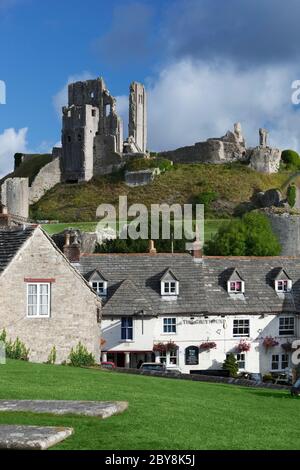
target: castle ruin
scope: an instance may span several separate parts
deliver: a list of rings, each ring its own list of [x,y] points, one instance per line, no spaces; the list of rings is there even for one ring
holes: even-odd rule
[[[88,181],[94,176],[108,174],[123,166],[129,154],[137,154],[146,155],[147,135],[147,124],[146,91],[142,84],[133,81],[130,87],[129,110],[129,132],[128,139],[124,144],[123,137],[123,123],[116,111],[116,99],[111,95],[106,86],[103,78],[70,84],[68,90],[68,106],[63,108],[62,137],[62,152],[60,164],[63,182],[75,182]]]

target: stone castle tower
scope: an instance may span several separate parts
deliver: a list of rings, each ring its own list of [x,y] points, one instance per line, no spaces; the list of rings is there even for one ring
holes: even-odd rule
[[[146,150],[147,132],[146,107],[146,94],[144,86],[135,82],[131,85],[130,92],[129,121],[129,137],[126,145],[123,141],[123,123],[116,111],[116,99],[109,92],[102,77],[94,80],[90,80],[70,84],[68,90],[68,106],[63,108],[62,143],[62,154],[60,163],[63,182],[77,182],[90,180],[93,176],[107,174],[122,166],[125,160],[125,154],[138,153],[144,154]]]

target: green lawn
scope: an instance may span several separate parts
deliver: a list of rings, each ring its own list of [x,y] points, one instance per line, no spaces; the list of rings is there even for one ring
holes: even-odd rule
[[[69,223],[47,224],[43,225],[44,230],[50,235],[52,235],[63,231],[64,229],[69,228],[79,229],[83,231],[90,232],[96,231],[97,222],[71,222]],[[230,219],[206,219],[205,222],[205,241],[209,240],[215,234],[219,228],[223,223],[228,223]]]
[[[58,449],[147,449],[151,450],[174,449],[300,449],[300,428],[299,424],[300,400],[291,398],[288,391],[274,391],[263,389],[254,389],[218,384],[212,384],[121,374],[104,371],[77,369],[65,366],[38,365],[13,361],[9,361],[7,365],[0,367],[0,399],[64,399],[87,400],[128,400],[129,408],[125,413],[102,421],[92,418],[65,416],[36,415],[27,413],[0,413],[0,424],[17,424],[62,425],[75,427],[75,435],[56,447]]]

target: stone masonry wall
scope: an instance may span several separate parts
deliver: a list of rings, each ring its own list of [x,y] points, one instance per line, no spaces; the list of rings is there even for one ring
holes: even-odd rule
[[[58,158],[55,158],[54,160],[43,167],[39,172],[33,182],[29,190],[29,203],[30,205],[38,201],[44,194],[61,181],[60,163]]]
[[[5,328],[9,338],[15,339],[19,337],[30,349],[30,360],[34,362],[46,362],[52,346],[56,346],[58,363],[68,359],[71,348],[77,345],[80,340],[95,356],[98,363],[100,356],[100,325],[97,321],[97,310],[99,302],[80,276],[69,264],[59,251],[55,249],[41,229],[37,229],[26,243],[0,278],[0,291],[6,294],[2,296],[0,306],[0,331]],[[51,318],[36,319],[27,317],[27,283],[23,280],[26,278],[43,279],[56,279],[51,285]]]

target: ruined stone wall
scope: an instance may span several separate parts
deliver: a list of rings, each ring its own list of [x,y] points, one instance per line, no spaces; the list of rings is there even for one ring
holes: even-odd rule
[[[37,229],[7,270],[0,278],[0,290],[6,293],[1,299],[0,306],[0,330],[5,329],[9,338],[15,339],[19,337],[30,349],[30,360],[34,362],[46,362],[53,345],[57,351],[57,362],[67,361],[71,348],[76,346],[80,340],[95,356],[98,363],[100,358],[100,325],[97,321],[97,310],[100,306],[99,301],[86,285],[80,275],[76,273],[65,259],[38,228]],[[51,313],[49,318],[27,318],[27,284],[24,280],[29,279],[52,279],[51,288]]]
[[[199,142],[192,146],[183,147],[172,151],[160,152],[158,155],[163,158],[169,159],[175,163],[211,163],[218,164],[234,161],[244,158],[239,151],[238,147],[233,143],[215,139],[210,139],[204,142]]]
[[[43,167],[39,172],[35,178],[29,190],[29,205],[33,204],[39,200],[44,194],[61,181],[60,163],[59,158],[55,158],[54,160]]]
[[[265,209],[264,213],[266,214],[270,221],[273,231],[277,236],[282,248],[281,255],[286,256],[300,256],[300,215],[293,215],[288,213],[276,214],[272,210],[266,211]]]
[[[147,149],[147,97],[145,87],[141,84],[137,82],[133,82],[130,87],[129,106],[129,137],[133,137],[139,151],[145,153]]]
[[[279,149],[275,148],[259,146],[253,149],[249,149],[247,153],[250,162],[249,167],[259,172],[271,174],[272,173],[277,173],[279,170],[281,158],[281,152]]]
[[[2,204],[6,206],[8,213],[27,219],[29,216],[29,179],[16,177],[17,178],[9,178],[5,180],[1,187],[1,198]]]

